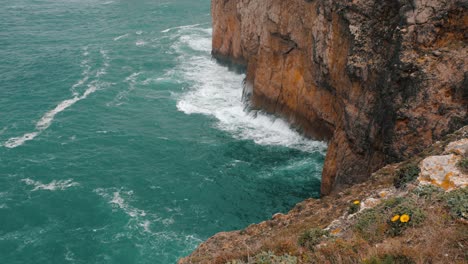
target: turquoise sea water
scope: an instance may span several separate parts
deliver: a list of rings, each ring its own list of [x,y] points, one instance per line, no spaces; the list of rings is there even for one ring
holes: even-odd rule
[[[232,72],[210,59],[211,35],[210,1],[164,0],[2,0],[0,10],[0,263],[172,263],[191,252],[199,243],[219,231],[239,229],[271,217],[276,212],[287,212],[296,202],[318,195],[321,169],[326,148],[325,144],[303,138],[281,120],[259,112],[246,112],[241,100],[243,75]]]

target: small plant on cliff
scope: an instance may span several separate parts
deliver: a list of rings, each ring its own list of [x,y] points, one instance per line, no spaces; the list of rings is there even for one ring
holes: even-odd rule
[[[363,239],[370,242],[380,242],[384,237],[385,233],[387,229],[387,225],[385,222],[385,215],[377,208],[373,208],[371,209],[365,210],[359,215],[356,222],[353,227],[354,231]]]
[[[397,255],[383,254],[385,255],[372,257],[369,259],[363,260],[363,264],[410,264],[415,263],[413,260],[406,256],[402,255]]]
[[[389,234],[393,236],[399,235],[406,227],[411,219],[410,215],[406,214],[401,215],[397,214],[396,214],[388,221],[390,228],[388,231]]]
[[[278,256],[274,255],[271,251],[267,252],[263,252],[259,254],[254,257],[254,262],[251,263],[262,264],[296,264],[297,262],[297,257],[291,256],[287,254],[286,255]]]
[[[350,205],[348,209],[348,213],[351,214],[353,214],[359,211],[361,204],[359,200],[354,200],[356,201],[353,201]]]
[[[425,218],[424,212],[420,209],[416,200],[417,196],[409,196],[404,198],[400,197],[389,198],[376,207],[371,209],[365,210],[358,216],[353,228],[354,230],[359,236],[367,241],[374,243],[382,241],[387,235],[392,236],[400,235],[406,228],[416,226],[422,223]]]
[[[418,176],[420,172],[420,168],[416,165],[412,164],[409,164],[397,171],[397,175],[394,179],[394,186],[397,188],[405,187],[408,183],[414,181]]]
[[[446,202],[450,210],[451,215],[456,218],[461,218],[468,219],[468,187],[463,187],[465,188],[458,189],[450,192],[444,195],[444,199]]]
[[[444,190],[440,187],[431,184],[427,185],[419,186],[413,190],[413,192],[416,196],[424,198],[427,200],[434,201],[439,201],[444,193]]]
[[[397,236],[401,234],[407,227],[411,227],[416,226],[420,224],[424,221],[425,217],[424,213],[410,196],[406,199],[402,199],[400,203],[393,208],[391,208],[391,213],[389,218],[387,222],[389,226],[387,233],[391,236]]]
[[[458,162],[457,165],[462,171],[468,173],[468,158],[464,158]]]
[[[311,229],[306,231],[299,236],[298,240],[298,244],[303,247],[307,247],[308,249],[313,250],[314,246],[318,244],[325,237],[329,235],[328,231],[326,231],[320,228],[313,228]]]
[[[288,254],[280,256],[275,255],[273,252],[269,251],[267,252],[262,252],[254,256],[249,258],[250,259],[246,262],[241,260],[233,260],[226,263],[227,264],[297,264],[298,262],[297,257],[288,255]]]

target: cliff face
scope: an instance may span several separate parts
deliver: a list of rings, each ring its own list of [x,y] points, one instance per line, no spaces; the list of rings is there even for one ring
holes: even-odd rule
[[[251,105],[283,116],[310,136],[328,140],[329,146],[322,177],[322,194],[329,194],[334,187],[364,181],[374,171],[388,163],[401,160],[420,151],[442,136],[468,123],[467,107],[468,103],[468,33],[468,0],[396,0],[388,1],[366,0],[288,0],[212,0],[213,32],[213,53],[215,57],[245,64],[247,68],[246,90],[251,93]]]

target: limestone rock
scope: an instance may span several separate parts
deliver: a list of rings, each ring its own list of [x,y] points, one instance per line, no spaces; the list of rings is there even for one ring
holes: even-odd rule
[[[425,185],[430,184],[438,186],[448,191],[458,188],[468,186],[468,175],[464,173],[458,169],[457,164],[461,159],[460,155],[451,154],[447,155],[437,156],[432,156],[428,157],[422,161],[420,165],[421,171],[420,175],[418,179],[421,185]]]
[[[453,142],[452,142],[446,146],[445,152],[450,153],[451,153],[463,156],[467,156],[468,154],[468,138],[466,138],[461,140]]]

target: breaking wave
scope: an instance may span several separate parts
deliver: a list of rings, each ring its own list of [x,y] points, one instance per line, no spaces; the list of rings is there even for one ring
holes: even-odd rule
[[[175,53],[179,55],[179,64],[176,70],[167,73],[171,77],[175,79],[179,76],[171,76],[174,72],[178,72],[187,83],[195,83],[184,93],[180,97],[177,104],[178,110],[188,114],[200,114],[212,116],[217,119],[216,127],[230,133],[236,138],[244,140],[253,140],[256,144],[283,146],[309,152],[326,152],[326,143],[307,139],[294,130],[282,119],[258,111],[246,111],[242,98],[242,83],[245,75],[231,71],[212,60],[210,52],[211,48],[211,29],[201,28],[196,28],[194,24],[189,27],[179,27],[172,36],[178,39],[172,47]]]

